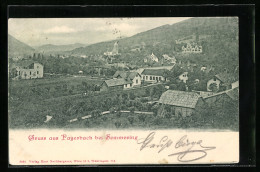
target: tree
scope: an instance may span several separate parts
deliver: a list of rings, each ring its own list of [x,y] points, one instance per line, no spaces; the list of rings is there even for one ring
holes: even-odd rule
[[[153,86],[150,90],[150,97],[152,101],[155,93],[155,88]]]
[[[133,92],[130,92],[128,95],[130,100],[134,100],[136,96],[135,95]]]
[[[145,121],[145,117],[147,117],[143,114],[139,114],[138,119],[143,123]]]
[[[217,84],[215,83],[211,83],[209,86],[209,90],[214,91],[212,92],[217,92],[218,90]]]
[[[92,117],[95,118],[99,118],[97,117],[101,116],[101,111],[99,110],[93,110],[91,113]]]
[[[130,116],[127,118],[130,124],[132,125],[134,121],[134,117],[132,116]]]
[[[122,125],[121,122],[117,121],[115,123],[116,128],[118,128]]]

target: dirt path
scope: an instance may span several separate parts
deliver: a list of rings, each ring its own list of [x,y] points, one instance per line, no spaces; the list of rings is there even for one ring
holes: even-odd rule
[[[139,111],[134,111],[135,114],[140,114],[153,115],[153,112],[149,112]],[[87,116],[79,117],[84,120],[85,119],[93,118],[92,117],[92,115],[85,115]],[[109,111],[103,111],[105,112],[101,112],[101,115],[104,115],[112,113]],[[78,120],[78,118],[75,118],[68,121],[69,123],[74,122]],[[129,113],[132,111],[128,111],[122,110],[119,112],[124,113]]]

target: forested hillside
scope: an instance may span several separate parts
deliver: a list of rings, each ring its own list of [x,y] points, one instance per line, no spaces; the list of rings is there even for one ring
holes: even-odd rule
[[[130,37],[119,40],[119,51],[121,54],[118,61],[124,61],[133,63],[137,65],[141,63],[145,57],[153,52],[160,60],[162,54],[168,54],[176,57],[178,60],[182,59],[183,61],[190,60],[196,63],[205,64],[226,65],[227,68],[234,64],[238,65],[238,18],[193,18],[171,25],[166,25],[144,32],[135,35]],[[203,53],[194,55],[195,54],[186,55],[180,54],[182,44],[176,44],[176,40],[181,39],[191,35],[195,35],[199,37],[198,42],[203,48]],[[74,54],[101,55],[108,50],[111,51],[115,41],[109,41],[95,44],[80,48],[75,49],[66,53]],[[141,47],[140,51],[130,51],[136,47]]]
[[[43,52],[47,53],[48,52],[52,53],[66,51],[70,51],[77,48],[86,46],[86,45],[78,43],[74,43],[76,44],[60,45],[46,44],[44,45],[35,47],[35,49],[39,51],[39,52]]]
[[[33,48],[26,44],[18,40],[12,36],[8,34],[8,56],[10,57],[21,56],[31,54],[35,51]]]

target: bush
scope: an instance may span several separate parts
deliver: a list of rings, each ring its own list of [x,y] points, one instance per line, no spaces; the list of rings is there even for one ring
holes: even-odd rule
[[[115,123],[116,128],[118,128],[122,125],[121,122],[117,121]]]
[[[135,95],[133,92],[130,92],[129,95],[128,95],[130,100],[134,100],[136,96]]]
[[[130,116],[127,118],[130,124],[132,125],[134,121],[134,117]]]

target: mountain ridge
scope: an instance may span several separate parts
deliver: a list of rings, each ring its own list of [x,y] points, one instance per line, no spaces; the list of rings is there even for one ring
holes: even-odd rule
[[[40,46],[36,46],[34,47],[37,51],[44,52],[55,52],[70,51],[76,48],[88,46],[85,44],[79,43],[75,43],[73,44],[67,44],[61,45],[49,44],[45,44]]]
[[[8,34],[8,57],[11,58],[17,56],[21,56],[31,54],[35,52],[35,49],[23,42],[19,40],[12,36],[13,35]]]

